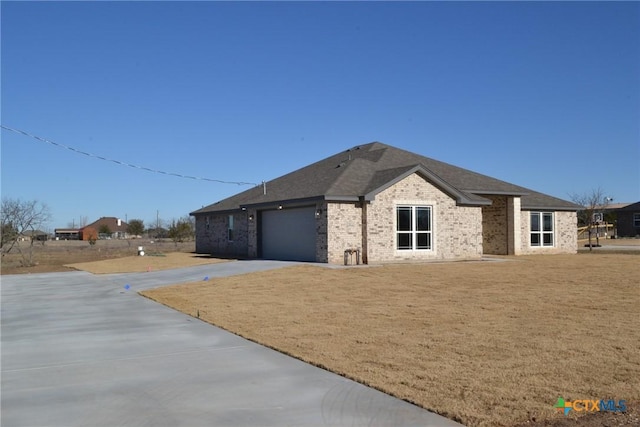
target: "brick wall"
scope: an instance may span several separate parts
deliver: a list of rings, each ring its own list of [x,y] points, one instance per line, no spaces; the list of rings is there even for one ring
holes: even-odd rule
[[[242,257],[247,257],[249,248],[248,217],[247,211],[232,213],[234,224],[233,240],[229,241],[228,237],[229,217],[230,214],[208,214],[196,216],[196,252],[210,254],[219,256]]]
[[[326,222],[325,230],[330,230],[328,234],[325,231],[326,241],[325,259],[332,264],[344,264],[344,251],[347,249],[359,249],[361,252],[363,248],[362,231],[362,211],[360,203],[327,203],[326,215],[324,219]],[[353,262],[356,262],[354,254]]]
[[[554,247],[532,247],[530,244],[530,211],[521,211],[521,240],[522,244],[521,249],[521,254],[544,254],[567,253],[577,253],[577,216],[576,212],[554,211]]]
[[[330,260],[329,253],[329,243],[327,230],[328,226],[329,211],[331,210],[331,204],[327,203],[318,203],[316,206],[317,211],[316,218],[316,261],[319,262],[337,263]]]
[[[258,230],[257,219],[258,217],[256,209],[249,209],[246,211],[247,223],[247,256],[250,258],[258,258],[258,235],[257,228]]]
[[[367,247],[368,263],[380,262],[441,259],[479,258],[482,254],[482,213],[480,207],[464,207],[456,206],[455,200],[428,182],[417,174],[413,174],[376,195],[375,200],[368,205],[366,217],[367,227],[366,232],[368,240]],[[397,251],[395,247],[395,232],[396,209],[397,204],[406,204],[432,206],[433,229],[432,250],[410,251]],[[349,221],[355,221],[356,214],[352,214]]]
[[[492,201],[491,205],[482,207],[483,254],[506,255],[518,255],[521,251],[521,243],[520,239],[521,233],[521,218],[520,214],[521,210],[521,199],[517,196],[482,195]]]
[[[488,254],[504,255],[508,254],[509,245],[508,238],[509,240],[508,228],[509,224],[508,217],[508,205],[506,196],[488,196],[482,196],[489,199],[493,202],[490,206],[482,206],[482,213],[483,247],[483,253]]]

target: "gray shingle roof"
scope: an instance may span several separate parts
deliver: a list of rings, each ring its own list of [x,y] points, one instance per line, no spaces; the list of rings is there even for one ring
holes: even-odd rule
[[[513,195],[522,196],[522,209],[577,210],[578,206],[570,202],[455,166],[381,143],[373,142],[346,150],[270,181],[266,182],[266,195],[262,185],[250,189],[192,212],[191,215],[213,212],[233,211],[245,207],[316,200],[358,200],[362,198],[370,200],[379,192],[411,173],[419,173],[450,195],[461,205],[482,206],[491,202],[482,195]]]
[[[618,209],[620,211],[636,211],[640,210],[640,202],[636,202],[638,203],[632,203]]]

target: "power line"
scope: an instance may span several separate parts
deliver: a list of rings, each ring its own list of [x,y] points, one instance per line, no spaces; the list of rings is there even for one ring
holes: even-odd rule
[[[199,180],[211,182],[215,182],[224,184],[247,185],[257,186],[259,184],[247,182],[226,181],[215,179],[192,176],[169,172],[132,164],[86,152],[81,150],[34,135],[22,130],[9,127],[4,125],[0,125],[1,128],[15,133],[20,134],[54,146],[68,150],[78,154],[132,168],[154,173],[177,177],[186,179]]]

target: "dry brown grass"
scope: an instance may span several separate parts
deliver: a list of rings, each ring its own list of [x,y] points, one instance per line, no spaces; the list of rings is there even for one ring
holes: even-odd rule
[[[144,272],[170,269],[225,262],[226,260],[219,259],[204,255],[197,255],[192,253],[176,252],[156,255],[134,256],[98,261],[69,264],[64,266],[77,270],[86,271],[95,274],[125,273],[134,272]]]
[[[2,255],[0,274],[22,274],[52,272],[61,272],[73,270],[68,264],[117,259],[137,255],[137,246],[144,246],[146,253],[161,254],[176,252],[194,253],[196,243],[192,242],[175,243],[168,240],[153,240],[145,239],[125,240],[114,239],[110,240],[98,240],[94,246],[85,241],[48,241],[43,244],[39,242],[35,243],[32,248],[34,265],[28,266],[23,265],[24,259],[15,248],[11,253]],[[29,253],[29,242],[22,242],[23,253]]]
[[[374,387],[471,426],[511,425],[533,419],[548,420],[559,417],[553,405],[560,395],[568,400],[609,398],[640,401],[640,259],[639,255],[589,254],[508,258],[507,262],[467,262],[340,269],[302,266],[143,291],[145,296],[200,318],[250,339]]]

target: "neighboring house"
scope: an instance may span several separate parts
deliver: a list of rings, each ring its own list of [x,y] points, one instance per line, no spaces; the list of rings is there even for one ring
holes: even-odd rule
[[[577,205],[569,202],[387,145],[376,142],[355,147],[193,212],[196,222],[196,252],[225,256],[308,261],[342,264],[350,250],[356,250],[364,263],[450,259],[478,259],[484,254],[576,253],[577,249]]]
[[[27,230],[22,233],[18,238],[19,241],[32,241],[30,240],[39,241],[46,241],[50,238],[49,237],[48,233],[45,232],[40,230]]]
[[[96,240],[99,238],[98,231],[94,228],[90,226],[87,226],[80,229],[78,235],[78,239],[83,241],[87,241]]]
[[[616,216],[616,234],[620,237],[636,237],[640,236],[640,202],[629,204],[612,211]]]
[[[91,228],[95,230],[99,233],[99,238],[112,238],[116,239],[128,237],[127,228],[128,228],[128,224],[120,219],[115,217],[103,217],[98,220],[86,226],[85,228]],[[105,228],[108,228],[110,232],[109,235],[102,235],[101,230]]]
[[[160,227],[153,227],[155,228],[151,228],[147,229],[146,233],[149,238],[152,238],[159,239],[168,237],[168,231],[166,228]]]
[[[54,233],[56,240],[78,240],[79,236],[79,229],[74,229],[76,228],[71,229],[65,228],[66,229],[59,228],[61,229],[56,229],[55,228]]]

